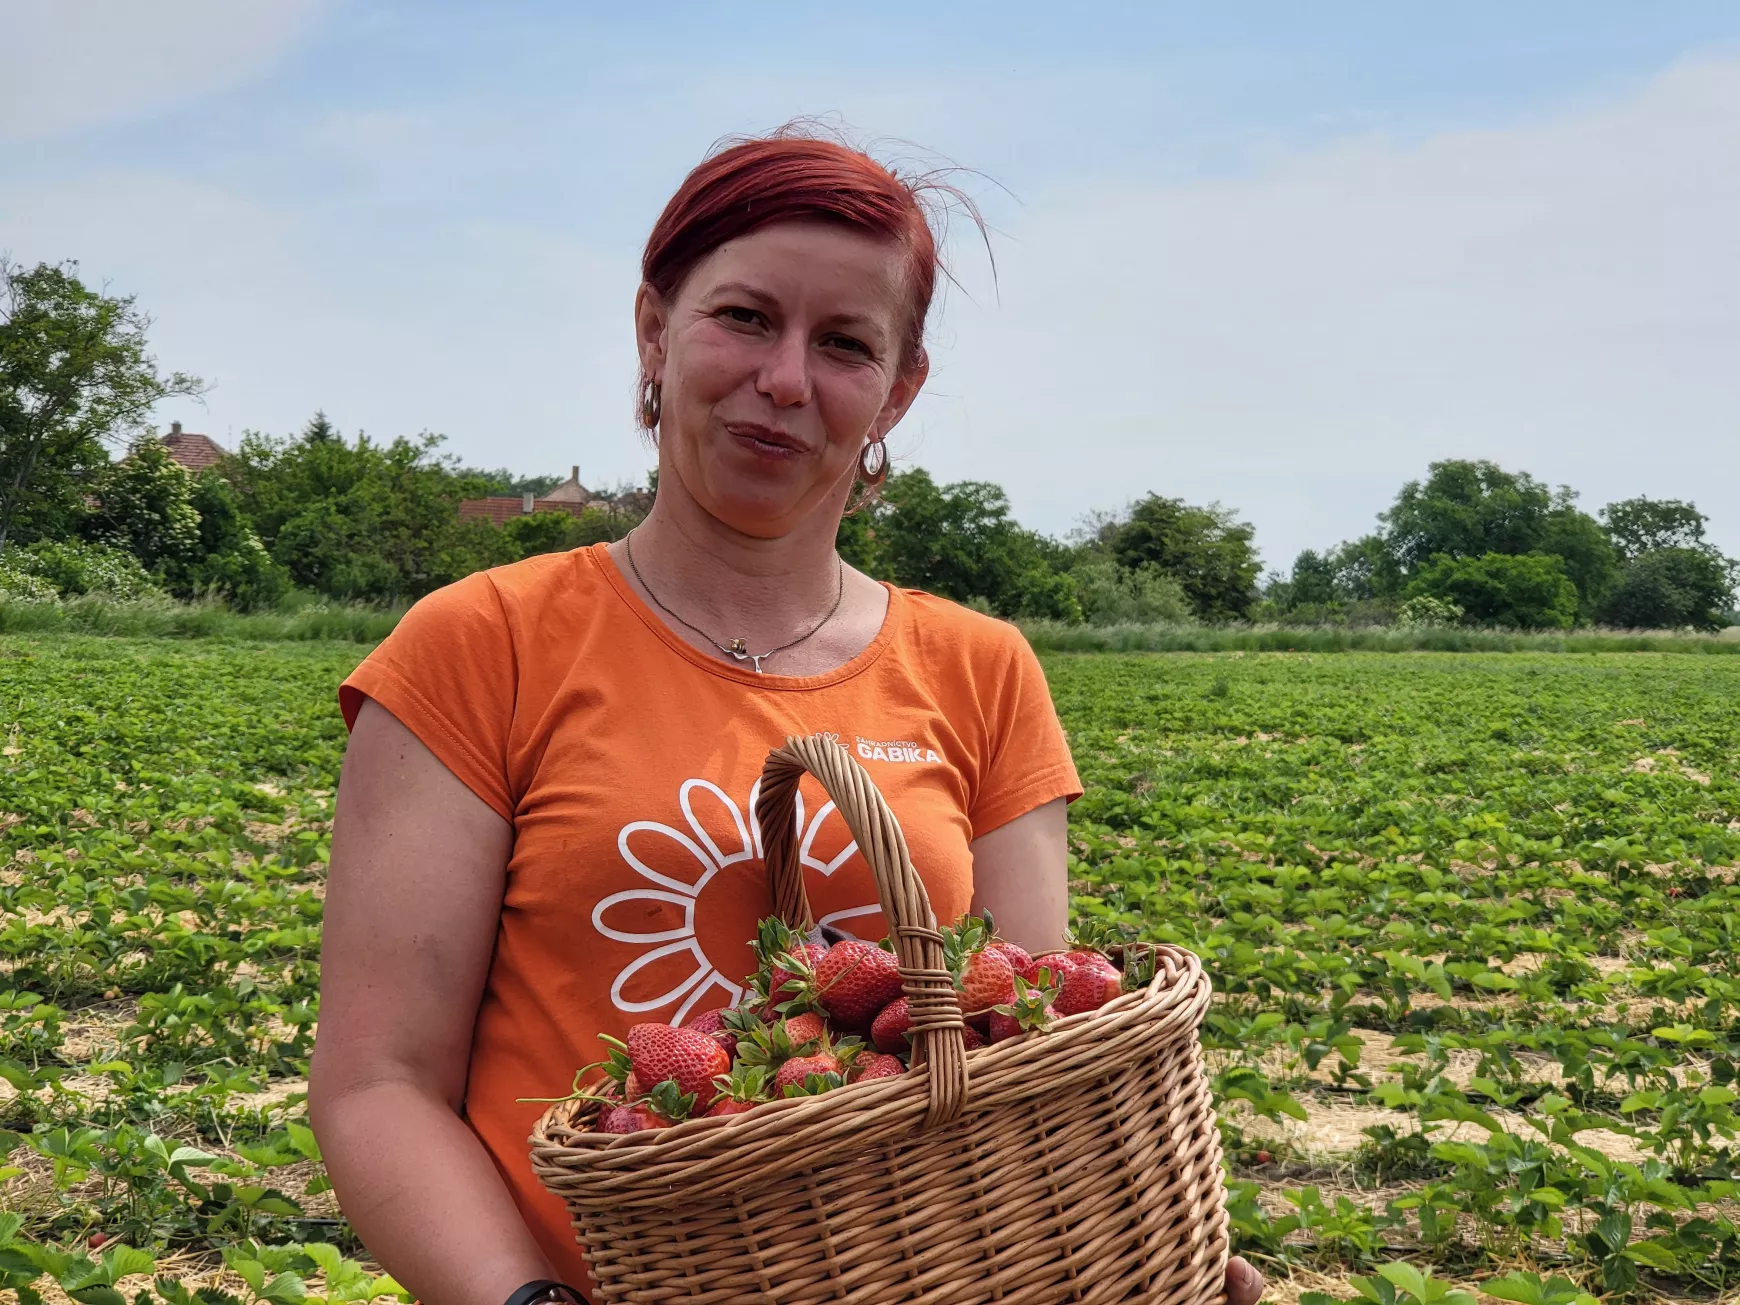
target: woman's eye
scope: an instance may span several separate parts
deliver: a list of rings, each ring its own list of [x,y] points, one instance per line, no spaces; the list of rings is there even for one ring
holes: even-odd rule
[[[861,341],[848,337],[838,335],[827,337],[824,342],[828,347],[867,356],[871,353],[869,348]]]
[[[720,310],[718,315],[737,324],[750,325],[757,325],[761,319],[761,314],[756,310],[743,307],[727,307]]]

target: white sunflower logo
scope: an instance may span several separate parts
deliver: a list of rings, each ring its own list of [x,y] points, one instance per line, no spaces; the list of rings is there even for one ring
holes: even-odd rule
[[[764,900],[762,834],[754,815],[759,779],[742,808],[717,784],[691,778],[679,786],[679,803],[686,829],[655,821],[634,821],[622,827],[616,843],[621,857],[646,883],[602,898],[591,913],[592,926],[607,940],[646,949],[620,969],[609,990],[614,1006],[625,1014],[640,1015],[676,1006],[668,1021],[679,1025],[698,1005],[736,1004],[745,995],[741,980],[749,971],[748,939],[754,928],[753,903]],[[807,819],[802,792],[797,794],[795,816],[801,865],[829,878],[857,853],[857,845],[829,800]],[[881,912],[873,902],[828,913],[819,923],[831,925]]]

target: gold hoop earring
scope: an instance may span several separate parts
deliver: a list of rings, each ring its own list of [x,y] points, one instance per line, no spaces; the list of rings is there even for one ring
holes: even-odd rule
[[[888,469],[888,456],[884,439],[876,439],[868,442],[861,452],[859,463],[859,478],[867,484],[875,485],[880,484]]]
[[[656,430],[659,425],[662,412],[662,390],[659,382],[649,378],[644,385],[641,406],[641,421],[644,428],[650,431]]]

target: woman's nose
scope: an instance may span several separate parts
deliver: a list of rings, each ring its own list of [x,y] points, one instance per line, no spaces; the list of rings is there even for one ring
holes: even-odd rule
[[[811,380],[808,367],[809,359],[807,342],[800,333],[787,331],[780,334],[773,343],[764,363],[757,388],[772,400],[776,406],[783,407],[807,403],[811,396]]]

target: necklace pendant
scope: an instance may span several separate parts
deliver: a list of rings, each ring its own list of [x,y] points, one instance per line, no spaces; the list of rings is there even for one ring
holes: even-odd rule
[[[758,675],[763,674],[761,664],[762,658],[770,654],[765,653],[758,655],[750,654],[746,655],[746,659],[752,662],[754,671]]]
[[[728,651],[739,660],[746,660],[750,656],[747,652],[746,639],[738,638],[731,641]]]

